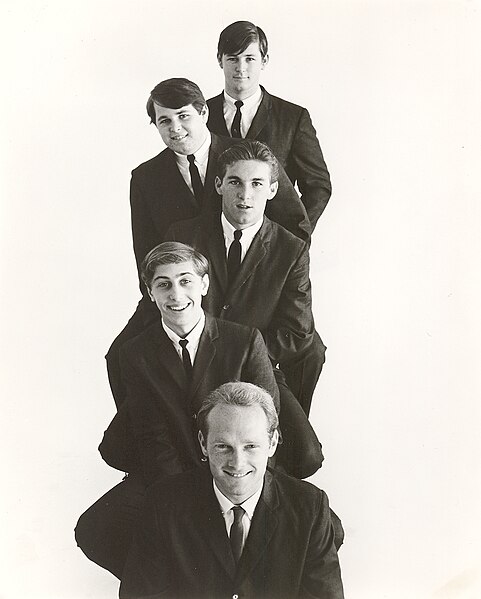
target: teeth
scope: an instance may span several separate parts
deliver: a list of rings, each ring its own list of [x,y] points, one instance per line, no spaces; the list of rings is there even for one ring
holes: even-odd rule
[[[186,304],[183,306],[169,306],[169,309],[175,311],[181,311],[185,309],[190,304]]]
[[[238,474],[226,472],[229,476],[236,478],[240,478],[246,476],[248,473],[249,472]]]

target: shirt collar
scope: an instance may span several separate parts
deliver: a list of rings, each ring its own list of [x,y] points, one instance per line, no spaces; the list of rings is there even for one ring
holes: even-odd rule
[[[260,229],[263,223],[263,216],[258,222],[242,230],[241,244],[244,242],[250,243],[256,234]],[[221,223],[224,235],[227,240],[231,242],[234,238],[234,231],[236,230],[226,218],[223,212],[221,215]]]
[[[262,95],[262,90],[259,85],[257,90],[250,96],[242,101],[243,103],[243,108],[248,109],[255,105],[259,102]],[[224,100],[236,111],[235,103],[237,100],[233,98],[224,90]]]
[[[205,140],[198,150],[194,154],[195,159],[200,165],[207,160],[208,154],[210,148],[211,142],[211,134],[208,130]],[[186,155],[174,152],[177,162],[182,162],[187,163],[188,161]]]
[[[196,347],[198,344],[205,325],[205,314],[203,310],[201,316],[197,323],[191,331],[183,338],[178,336],[178,335],[162,322],[162,326],[166,334],[176,347],[180,346],[179,341],[182,339],[187,339],[191,347]]]
[[[222,513],[225,514],[236,505],[240,505],[244,509],[250,520],[252,520],[253,515],[258,502],[262,493],[263,485],[250,497],[241,504],[235,504],[226,497],[222,493],[218,488],[213,478],[213,486],[215,494],[221,509]]]

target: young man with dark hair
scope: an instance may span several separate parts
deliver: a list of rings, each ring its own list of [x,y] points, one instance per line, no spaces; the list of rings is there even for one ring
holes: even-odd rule
[[[162,152],[133,170],[130,191],[133,244],[139,275],[142,260],[149,251],[164,239],[165,233],[171,224],[180,220],[194,217],[206,210],[220,211],[220,204],[214,185],[218,157],[223,150],[231,146],[236,141],[209,133],[207,126],[208,109],[203,94],[196,84],[184,78],[173,78],[161,82],[152,90],[147,103],[147,113],[157,128],[166,147]],[[278,202],[270,207],[269,216],[303,239],[309,239],[310,227],[306,212],[285,172],[282,168],[279,177]],[[117,407],[123,402],[124,394],[119,369],[119,350],[124,342],[141,332],[157,315],[144,298],[127,325],[114,341],[106,356],[110,384]],[[147,294],[145,287],[141,284],[141,290],[145,298]]]
[[[268,461],[275,453],[278,440],[276,411],[272,399],[267,392],[250,383],[234,382],[224,384],[205,399],[198,413],[199,443],[210,468],[198,468],[170,478],[168,483],[155,483],[148,491],[123,575],[119,595],[121,599],[144,599],[156,597],[210,599],[233,597],[294,599],[299,598],[342,599],[344,595],[336,546],[336,536],[326,494],[312,485],[268,469]]]
[[[210,289],[203,301],[205,310],[219,318],[258,328],[264,337],[272,364],[279,367],[276,371],[281,392],[284,380],[308,416],[314,391],[325,360],[325,347],[315,329],[312,308],[308,244],[265,216],[266,206],[277,201],[277,160],[267,146],[255,140],[243,140],[225,151],[218,159],[218,173],[215,184],[222,201],[222,213],[206,213],[196,218],[176,223],[167,232],[166,238],[188,243],[206,256],[210,264]]]
[[[209,113],[208,126],[213,133],[240,138],[256,139],[268,145],[286,171],[293,184],[297,184],[313,230],[331,195],[330,178],[310,115],[305,108],[269,94],[259,83],[262,70],[267,66],[269,59],[267,37],[261,28],[248,21],[237,21],[225,28],[219,36],[217,59],[224,74],[225,84],[224,92],[208,100]]]

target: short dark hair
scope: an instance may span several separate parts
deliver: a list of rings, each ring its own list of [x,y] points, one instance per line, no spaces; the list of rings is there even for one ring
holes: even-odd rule
[[[199,87],[193,82],[185,78],[172,78],[163,81],[156,85],[150,94],[146,107],[147,111],[152,123],[156,122],[155,108],[153,104],[157,104],[167,108],[175,109],[192,104],[200,115],[206,105],[206,101]]]
[[[277,181],[279,177],[279,165],[276,158],[268,146],[256,140],[244,139],[244,140],[231,146],[222,152],[217,161],[217,175],[222,181],[226,173],[228,166],[240,161],[255,160],[267,163],[270,168],[270,182],[273,183]]]
[[[144,259],[141,265],[141,279],[149,290],[156,270],[159,265],[174,264],[190,261],[193,263],[194,271],[198,276],[202,277],[208,273],[208,260],[200,253],[190,246],[179,242],[163,242],[151,250]]]
[[[259,27],[248,21],[238,21],[231,24],[222,31],[219,38],[217,53],[217,58],[220,64],[223,54],[232,55],[237,55],[245,51],[248,46],[254,42],[258,42],[262,59],[265,59],[268,53],[268,44],[266,36],[263,30]]]
[[[267,420],[267,432],[270,440],[278,427],[279,421],[273,399],[267,391],[260,387],[254,384],[245,382],[229,382],[222,385],[210,393],[204,400],[197,414],[197,425],[204,438],[207,439],[207,418],[211,411],[218,405],[238,406],[243,407],[259,406],[265,413]]]

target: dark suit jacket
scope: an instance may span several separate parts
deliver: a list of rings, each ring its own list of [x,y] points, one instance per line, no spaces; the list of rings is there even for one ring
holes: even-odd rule
[[[300,353],[310,347],[315,330],[311,306],[311,288],[309,276],[309,256],[307,244],[264,216],[263,226],[256,235],[242,263],[236,278],[228,287],[225,243],[219,214],[211,213],[189,220],[176,223],[167,231],[166,239],[179,241],[192,245],[209,259],[210,288],[203,300],[203,306],[206,311],[219,318],[258,328],[263,335],[273,364],[286,363],[293,358],[299,359]]]
[[[202,455],[198,441],[195,416],[205,396],[223,383],[237,380],[257,384],[270,392],[279,408],[278,391],[273,372],[262,337],[257,330],[218,320],[206,314],[206,323],[200,341],[193,367],[193,380],[188,386],[181,360],[172,343],[165,333],[159,319],[139,335],[126,343],[121,349],[121,366],[123,379],[126,387],[126,399],[105,434],[101,447],[101,454],[107,462],[117,468],[132,471],[132,465],[121,462],[127,448],[131,458],[135,451],[130,445],[129,420],[130,420],[143,473],[148,482],[159,476],[178,473],[200,464]]]
[[[167,230],[171,224],[177,221],[197,216],[201,209],[178,169],[174,152],[167,148],[158,155],[142,164],[132,171],[130,194],[133,242],[138,269],[146,253],[162,241]],[[269,202],[267,213],[273,220],[280,223],[302,239],[310,239],[310,226],[305,209],[284,170],[282,169],[279,176],[279,189],[274,201]],[[235,144],[237,140],[212,135],[212,139],[204,188],[204,197],[201,208],[221,210],[221,199],[215,190],[214,183],[217,172],[217,158],[227,148]]]
[[[143,599],[167,598],[224,599],[238,596],[247,599],[293,599],[298,598],[343,599],[343,590],[327,497],[324,492],[310,484],[275,472],[266,471],[263,489],[239,563],[235,566],[222,514],[213,490],[212,478],[205,467],[191,471],[154,485],[150,488],[129,555],[120,588],[120,599]]]
[[[330,178],[309,112],[304,108],[272,95],[262,88],[263,98],[246,137],[259,140],[269,146],[283,166],[292,183],[297,184],[313,230],[331,195],[331,185]],[[223,93],[207,101],[209,109],[208,127],[215,134],[229,136],[223,114]]]

